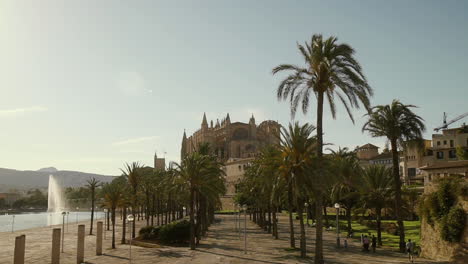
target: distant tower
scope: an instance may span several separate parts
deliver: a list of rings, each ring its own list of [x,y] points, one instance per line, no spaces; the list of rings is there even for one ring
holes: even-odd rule
[[[187,139],[185,130],[184,128],[183,139],[182,137],[181,152],[181,161],[182,161],[187,153]]]
[[[154,160],[154,169],[157,170],[165,170],[165,158],[159,158],[158,159],[157,154],[155,151]]]
[[[229,113],[228,112],[225,120],[225,122],[226,126],[227,126],[231,124]]]
[[[252,115],[249,121],[250,131],[251,138],[254,139],[256,138],[256,133],[257,127],[256,127],[254,115],[252,113]]]
[[[201,125],[202,131],[204,131],[208,130],[208,123],[206,118],[206,114],[204,112],[203,116],[203,120]]]

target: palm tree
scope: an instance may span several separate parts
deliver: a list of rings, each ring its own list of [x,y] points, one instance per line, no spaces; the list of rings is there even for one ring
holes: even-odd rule
[[[339,148],[338,151],[331,150],[331,157],[334,171],[337,177],[335,182],[332,187],[332,200],[341,204],[346,210],[348,236],[351,232],[351,214],[352,210],[359,201],[360,195],[358,188],[361,182],[361,167],[358,159],[354,151],[350,151],[346,148]]]
[[[132,213],[135,217],[135,215],[137,208],[137,196],[139,187],[141,180],[140,170],[143,166],[140,165],[139,162],[134,162],[131,164],[126,163],[125,165],[125,169],[121,169],[121,170],[123,174],[126,178],[131,190],[131,199]],[[132,225],[132,238],[135,238],[135,225],[136,224]]]
[[[201,224],[204,220],[201,215],[206,213],[206,206],[205,202],[208,200],[210,204],[219,203],[219,196],[225,193],[224,180],[223,176],[225,173],[222,169],[222,164],[216,161],[215,157],[211,155],[205,155],[198,152],[195,152],[189,155],[186,155],[180,164],[174,163],[176,174],[174,178],[175,186],[183,186],[183,188],[188,189],[190,194],[189,200],[190,218],[190,248],[194,251],[196,244],[195,238],[200,238],[200,232],[203,228]],[[197,216],[200,216],[195,226],[195,211],[197,208]],[[181,187],[173,187],[177,189]]]
[[[367,110],[370,106],[369,99],[372,94],[372,89],[368,84],[360,65],[354,56],[354,49],[347,44],[337,44],[337,37],[330,37],[324,41],[321,34],[312,35],[310,44],[306,42],[305,46],[297,44],[305,63],[304,67],[288,64],[281,64],[272,70],[273,75],[284,71],[291,72],[279,85],[277,91],[278,100],[286,100],[289,96],[291,113],[294,116],[299,105],[302,105],[302,111],[306,114],[309,108],[310,94],[314,93],[317,99],[317,120],[316,124],[317,132],[317,151],[319,178],[316,184],[320,186],[323,176],[323,169],[321,162],[323,155],[323,113],[324,97],[327,97],[332,116],[335,119],[336,109],[334,100],[337,96],[344,106],[351,120],[355,122],[351,112],[351,108],[359,108],[361,102]],[[314,264],[323,263],[322,218],[322,195],[316,193],[316,216],[317,220],[316,231],[316,243]]]
[[[374,209],[376,214],[377,230],[377,239],[380,246],[382,245],[381,234],[381,216],[382,210],[388,203],[391,199],[393,192],[392,186],[393,184],[393,179],[391,169],[386,167],[382,165],[371,165],[364,169],[362,175],[362,179],[360,187],[361,194],[364,207],[370,209]]]
[[[105,206],[109,208],[111,212],[112,226],[112,248],[115,249],[115,236],[116,208],[120,206],[122,202],[123,198],[121,184],[120,186],[117,182],[114,182],[106,184],[103,186],[104,198]]]
[[[411,109],[415,107],[414,105],[405,105],[397,100],[393,100],[391,104],[387,105],[381,105],[373,107],[371,112],[368,115],[369,119],[364,125],[362,130],[367,131],[374,137],[386,137],[390,142],[392,154],[393,176],[393,180],[395,196],[395,211],[399,230],[400,244],[400,251],[404,252],[405,248],[405,236],[403,220],[401,208],[402,208],[401,185],[399,167],[398,146],[411,141],[421,141],[423,132],[425,131],[425,126],[421,117],[414,113]]]
[[[294,200],[298,210],[298,214],[300,222],[301,236],[300,247],[301,245],[301,257],[306,257],[306,243],[304,222],[303,218],[304,204],[307,199],[308,188],[314,184],[311,181],[312,177],[308,173],[314,157],[315,156],[316,138],[311,135],[315,130],[314,126],[307,124],[300,126],[297,121],[294,125],[290,124],[288,130],[282,129],[281,134],[281,149],[283,160],[280,169],[287,178],[288,190],[288,197],[289,203],[291,243],[292,245],[294,238],[294,233],[291,213],[292,215],[293,200]]]
[[[87,180],[87,182],[86,187],[90,190],[91,196],[91,220],[90,231],[89,235],[92,235],[93,228],[94,212],[95,208],[96,190],[100,185],[100,181],[95,179],[94,177],[92,178]]]

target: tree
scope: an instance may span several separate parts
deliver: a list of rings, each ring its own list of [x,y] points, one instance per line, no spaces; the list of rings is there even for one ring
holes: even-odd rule
[[[104,199],[104,203],[106,207],[110,209],[111,213],[112,229],[112,248],[115,249],[115,234],[116,212],[116,208],[117,208],[122,205],[123,198],[122,191],[122,186],[117,182],[111,182],[113,183],[108,183],[103,186]]]
[[[96,188],[97,188],[101,185],[100,181],[93,177],[93,178],[87,180],[87,182],[86,187],[89,189],[91,197],[91,220],[90,231],[89,235],[92,235],[93,228],[93,224],[95,207],[96,192]]]
[[[141,179],[140,170],[143,166],[138,163],[140,162],[134,162],[130,164],[126,163],[125,165],[125,169],[121,169],[121,170],[123,174],[126,178],[131,191],[131,198],[132,213],[135,218],[135,214],[137,210],[137,196]],[[132,225],[132,238],[135,238],[135,225]]]
[[[382,209],[385,208],[391,199],[393,194],[393,180],[392,173],[391,169],[386,167],[382,165],[371,165],[363,170],[361,184],[359,189],[361,193],[364,207],[370,209],[374,209],[376,214],[377,230],[377,240],[379,245],[382,246],[381,231],[381,217]]]
[[[411,109],[415,107],[414,105],[405,105],[397,100],[393,100],[391,104],[387,105],[380,105],[373,107],[368,115],[369,119],[364,125],[362,131],[368,131],[372,137],[386,137],[390,142],[392,154],[393,175],[393,179],[395,199],[395,211],[398,225],[400,241],[400,251],[404,252],[405,248],[405,233],[402,212],[401,181],[399,167],[398,146],[403,144],[407,141],[422,141],[422,135],[425,130],[425,126],[422,118],[414,113]]]
[[[220,196],[225,193],[224,177],[225,173],[222,169],[222,163],[218,162],[215,156],[202,154],[198,151],[185,156],[180,164],[174,163],[175,169],[175,175],[174,180],[175,188],[183,188],[189,191],[190,195],[189,199],[190,219],[190,249],[194,251],[196,244],[195,238],[200,236],[199,232],[206,228],[206,216],[208,212],[207,208],[210,204],[213,208],[210,214],[214,214],[214,204],[219,202]],[[197,210],[197,221],[195,224],[195,210]],[[205,147],[199,146],[198,150],[202,150],[203,153]]]
[[[350,151],[346,148],[340,148],[336,151],[331,150],[331,156],[333,169],[337,178],[332,187],[332,200],[341,204],[346,210],[348,236],[351,234],[351,213],[353,209],[359,201],[360,195],[358,188],[361,183],[361,172],[362,170],[355,152],[354,151]]]
[[[301,257],[306,257],[306,242],[304,220],[303,221],[304,204],[307,199],[309,187],[313,186],[310,175],[307,171],[312,164],[313,159],[315,155],[315,151],[317,142],[315,137],[311,135],[315,130],[314,126],[307,124],[300,126],[297,121],[294,125],[290,124],[288,130],[282,129],[281,134],[281,149],[283,160],[280,169],[281,173],[285,177],[288,188],[289,215],[290,221],[291,245],[294,245],[294,234],[292,218],[293,201],[298,209],[298,214],[300,222],[301,236],[300,242],[301,252]]]
[[[281,64],[272,70],[273,74],[286,71],[291,73],[280,82],[277,91],[278,100],[290,99],[291,114],[294,116],[298,107],[302,104],[302,110],[304,114],[309,110],[310,94],[314,93],[317,99],[317,120],[316,124],[317,132],[317,145],[318,171],[319,175],[317,185],[321,185],[324,174],[322,165],[323,151],[323,113],[324,97],[327,97],[333,119],[336,113],[335,102],[335,96],[342,102],[350,118],[354,122],[351,108],[359,108],[361,102],[367,110],[370,106],[369,99],[372,94],[372,89],[368,84],[360,65],[354,56],[355,50],[347,44],[338,44],[336,36],[324,40],[321,34],[312,35],[311,42],[304,45],[296,44],[305,62],[305,67],[288,64]],[[314,264],[323,263],[322,218],[322,210],[323,195],[315,192],[317,225],[316,226],[316,243]]]

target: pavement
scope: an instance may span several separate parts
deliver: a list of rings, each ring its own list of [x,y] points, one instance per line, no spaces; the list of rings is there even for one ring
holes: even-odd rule
[[[173,264],[192,263],[204,264],[219,263],[237,264],[242,263],[267,263],[271,264],[288,263],[313,263],[314,240],[315,234],[314,228],[307,228],[307,249],[308,257],[304,259],[299,257],[300,251],[289,249],[288,221],[286,215],[281,215],[279,219],[279,239],[275,240],[272,236],[247,219],[247,244],[244,240],[244,224],[242,220],[240,232],[236,230],[236,223],[234,215],[216,215],[217,222],[211,226],[207,236],[203,238],[197,250],[191,250],[187,247],[178,247],[162,246],[155,248],[142,247],[133,245],[131,249],[132,263],[150,264],[155,263],[169,263]],[[376,253],[362,252],[358,242],[348,240],[349,248],[336,249],[336,233],[324,231],[324,249],[325,263],[367,264],[384,263],[409,263],[406,255],[386,249],[377,249]],[[0,233],[0,263],[13,263],[14,241],[15,237],[24,234],[26,235],[26,244],[25,263],[51,263],[51,251],[52,227],[44,227],[18,231],[13,233]],[[117,220],[118,224],[116,228],[116,249],[111,249],[111,231],[106,231],[106,237],[103,247],[103,255],[99,256],[95,254],[96,235],[89,235],[89,221],[81,223],[86,225],[85,256],[85,263],[104,264],[130,264],[130,246],[120,244],[121,232],[121,220]],[[61,263],[76,263],[77,223],[70,223],[65,234],[64,247],[64,253],[61,253]],[[416,257],[414,263],[442,263]],[[296,246],[299,247],[299,226],[296,222]],[[136,222],[137,230],[146,224],[145,220]]]

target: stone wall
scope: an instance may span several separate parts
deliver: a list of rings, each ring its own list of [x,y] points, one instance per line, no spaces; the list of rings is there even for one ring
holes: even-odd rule
[[[440,261],[449,261],[452,263],[467,263],[468,255],[468,216],[466,219],[464,232],[460,243],[456,243],[448,242],[442,239],[438,223],[435,223],[432,227],[424,217],[421,222],[421,255],[424,257]],[[436,185],[432,184],[426,187],[425,193],[434,191]],[[462,201],[461,204],[466,213],[468,211],[468,201]]]

